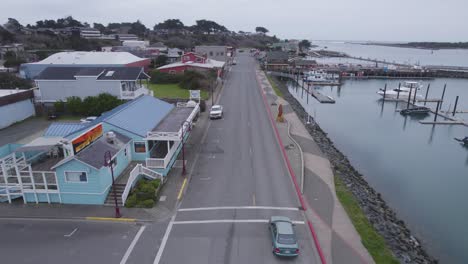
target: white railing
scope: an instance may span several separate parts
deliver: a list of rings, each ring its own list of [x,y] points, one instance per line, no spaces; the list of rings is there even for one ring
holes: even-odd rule
[[[130,191],[133,187],[136,182],[136,181],[140,175],[140,167],[142,166],[141,164],[137,164],[137,165],[130,173],[129,179],[128,179],[124,190],[122,194],[122,202],[124,206],[126,201],[126,200],[128,197]]]
[[[136,90],[132,91],[121,91],[121,95],[122,99],[133,99],[141,95],[146,95],[150,94],[150,90],[143,86],[142,87]]]
[[[180,140],[180,132],[147,132],[147,139],[150,140],[169,140],[173,141]]]
[[[161,179],[162,181],[162,174],[156,172],[143,166],[140,166],[140,173],[144,174],[144,175],[149,177],[153,179]]]
[[[165,168],[165,159],[149,158],[147,158],[146,161],[146,167],[151,168]]]
[[[162,180],[162,175],[145,167],[141,164],[137,164],[133,170],[130,173],[129,179],[128,179],[124,190],[122,194],[122,202],[124,206],[126,204],[125,203],[131,190],[134,186],[139,178],[140,174],[141,175],[154,179],[158,179],[158,178]]]

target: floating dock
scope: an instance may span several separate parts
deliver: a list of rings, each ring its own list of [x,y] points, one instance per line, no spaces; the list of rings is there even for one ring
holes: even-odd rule
[[[334,104],[336,102],[332,97],[324,95],[318,91],[313,88],[313,86],[312,82],[309,82],[309,85],[307,85],[304,81],[300,80],[297,80],[297,76],[290,74],[282,72],[277,72],[271,71],[267,73],[274,76],[276,76],[285,78],[289,78],[295,81],[299,87],[305,91],[307,93],[308,93],[318,101],[322,103]],[[304,88],[308,86],[309,86],[310,88],[311,89]],[[324,85],[328,85],[326,84],[321,84]]]
[[[325,103],[334,104],[335,102],[335,101],[332,97],[328,96],[326,96],[322,94],[318,91],[312,88],[313,89],[310,89],[309,93],[321,103]],[[307,90],[303,88],[306,92],[307,92]]]

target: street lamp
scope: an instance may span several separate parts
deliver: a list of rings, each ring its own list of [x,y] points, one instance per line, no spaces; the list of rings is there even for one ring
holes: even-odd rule
[[[182,133],[181,131],[182,149],[183,168],[182,175],[186,175],[185,157],[185,152],[184,148],[185,144],[184,137],[184,127],[185,123],[188,123],[188,129],[190,129],[191,122],[190,122],[186,120],[182,122],[181,127]]]
[[[117,200],[117,196],[115,186],[115,182],[112,164],[112,157],[110,151],[106,151],[104,155],[104,166],[109,167],[110,167],[112,179],[112,186],[114,198],[115,206],[115,218],[120,218],[121,216],[121,215]]]

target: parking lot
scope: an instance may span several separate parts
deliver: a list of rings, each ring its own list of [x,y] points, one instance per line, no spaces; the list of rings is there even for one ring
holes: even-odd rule
[[[6,128],[0,130],[0,146],[10,143],[20,143],[24,144],[41,135],[47,128],[52,122],[47,120],[44,118],[34,117],[10,126]]]

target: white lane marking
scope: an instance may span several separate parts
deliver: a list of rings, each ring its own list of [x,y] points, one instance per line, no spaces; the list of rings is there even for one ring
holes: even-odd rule
[[[267,219],[221,219],[217,220],[207,220],[187,221],[174,221],[173,223],[174,225],[189,224],[203,224],[224,223],[267,223],[270,221]],[[305,224],[305,222],[303,221],[290,221],[294,224]]]
[[[252,156],[253,151],[251,147],[250,148],[249,150],[250,156]]]
[[[166,201],[167,197],[168,196],[160,196],[160,197],[159,201],[164,202],[162,201]]]
[[[256,198],[254,193],[252,196],[253,202],[253,206],[257,205],[256,204]]]
[[[205,178],[200,178],[200,180],[206,181],[204,180],[209,180],[212,178],[210,177],[203,177]]]
[[[248,127],[250,127],[250,121],[247,123]]]
[[[121,261],[120,260],[120,264],[125,264],[127,261],[136,244],[144,230],[145,230],[146,226],[141,226],[139,230],[128,248],[123,257]]]
[[[64,237],[70,237],[79,229],[77,228],[76,228],[69,234],[64,235]]]
[[[299,211],[299,209],[295,207],[282,207],[262,206],[224,206],[222,207],[209,207],[189,208],[181,208],[177,210],[180,211],[196,211],[217,210],[230,210],[245,209],[249,209],[270,210],[276,210],[295,211]]]
[[[166,230],[162,240],[156,256],[154,260],[153,264],[158,264],[160,261],[166,244],[173,226],[175,217],[176,217],[176,214],[174,214],[171,219]]]

